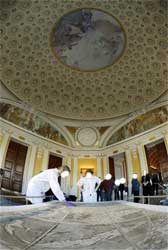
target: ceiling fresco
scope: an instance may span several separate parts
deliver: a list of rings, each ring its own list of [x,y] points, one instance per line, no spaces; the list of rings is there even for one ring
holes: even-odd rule
[[[125,37],[124,32],[121,27],[119,23],[110,15],[102,11],[94,9],[80,9],[67,14],[64,16],[56,26],[52,34],[51,39],[53,50],[61,61],[66,64],[80,70],[85,71],[95,71],[101,69],[110,65],[121,55],[125,46]]]
[[[26,110],[24,110],[18,107],[12,106],[14,105],[4,103],[0,103],[0,117],[1,117],[6,120],[13,123],[18,126],[37,134],[46,138],[62,144],[68,145],[68,144],[65,138],[58,130],[58,129],[53,126],[49,123],[45,121],[40,117],[35,114],[30,112]]]
[[[1,0],[1,50],[2,80],[5,86],[21,100],[35,109],[61,118],[77,120],[101,120],[114,118],[143,108],[160,96],[167,88],[167,60],[166,55],[168,46],[167,31],[167,0],[141,0],[137,1],[125,0],[92,1],[88,0],[65,1],[55,0]],[[87,40],[89,47],[85,46]],[[86,61],[82,56],[86,55]]]
[[[150,111],[135,118],[115,132],[110,138],[107,143],[107,145],[111,145],[115,143],[126,139],[136,135],[142,133],[163,123],[168,121],[168,106],[163,106]]]

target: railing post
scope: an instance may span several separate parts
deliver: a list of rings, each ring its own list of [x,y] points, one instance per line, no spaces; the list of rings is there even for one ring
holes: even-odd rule
[[[148,204],[150,204],[150,196],[148,194]]]
[[[142,202],[144,205],[144,196],[142,196]]]

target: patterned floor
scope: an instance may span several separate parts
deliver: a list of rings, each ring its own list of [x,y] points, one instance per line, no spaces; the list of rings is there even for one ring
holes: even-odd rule
[[[69,250],[73,249],[88,250],[94,249],[101,250],[115,250],[119,249],[126,250],[166,250],[168,246],[168,213],[161,211],[157,208],[152,211],[144,208],[145,206],[149,207],[149,205],[139,206],[133,206],[128,203],[115,203],[85,204],[77,203],[77,207],[66,207],[60,203],[52,202],[53,203],[29,206],[6,208],[1,209],[1,230],[0,234],[1,240],[0,250],[28,250],[26,249],[35,250]]]

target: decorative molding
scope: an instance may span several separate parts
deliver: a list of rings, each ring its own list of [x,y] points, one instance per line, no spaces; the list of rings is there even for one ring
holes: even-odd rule
[[[15,139],[22,142],[23,144],[23,141],[19,140],[19,136],[23,136],[25,139],[24,143],[28,145],[34,145],[39,146],[44,149],[46,149],[51,152],[56,153],[56,150],[60,151],[62,156],[78,157],[84,157],[85,155],[89,155],[90,157],[105,156],[110,156],[114,155],[113,151],[117,151],[118,152],[114,154],[118,154],[124,152],[129,149],[131,149],[132,145],[137,145],[141,143],[146,144],[150,143],[150,140],[149,140],[151,136],[155,136],[157,140],[164,137],[166,134],[167,128],[167,124],[163,124],[156,128],[151,129],[151,130],[139,135],[129,138],[124,141],[105,147],[99,148],[94,148],[94,149],[89,147],[75,148],[64,145],[61,145],[52,141],[40,137],[40,136],[32,134],[31,132],[28,132],[15,126],[4,120],[1,120],[0,123],[2,130],[4,134],[9,134],[8,132],[10,131],[12,135],[12,138],[17,138]],[[164,130],[164,135],[163,133]]]
[[[76,131],[75,136],[76,141],[78,141],[80,145],[89,147],[91,146],[95,146],[97,141],[98,141],[99,137],[100,137],[99,132],[96,128],[92,127],[82,127],[80,128]]]
[[[139,111],[133,112],[135,113],[130,113],[130,115],[125,119],[115,124],[115,126],[112,126],[108,129],[106,131],[103,135],[100,140],[100,146],[105,146],[109,139],[112,135],[113,134],[125,125],[129,123],[131,121],[135,119],[139,116],[144,114],[148,112],[158,108],[163,107],[166,105],[168,105],[168,101],[163,101],[165,102],[154,104],[156,105],[149,105],[146,109],[142,109]],[[142,133],[142,134],[146,132],[146,131]]]

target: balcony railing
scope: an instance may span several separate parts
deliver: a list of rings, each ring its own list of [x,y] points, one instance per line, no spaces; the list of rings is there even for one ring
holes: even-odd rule
[[[41,198],[46,199],[49,201],[51,201],[55,199],[56,198],[52,195],[48,196],[33,196],[33,197],[22,195],[18,196],[20,195],[15,196],[13,195],[0,195],[0,206],[7,206],[24,205],[28,205],[28,198]],[[124,197],[124,200],[127,201],[133,202],[135,197],[136,198],[137,198],[139,203],[145,204],[158,205],[162,205],[161,201],[166,199],[167,198],[168,200],[168,195],[161,195],[147,196],[143,196],[142,195],[138,196]]]

